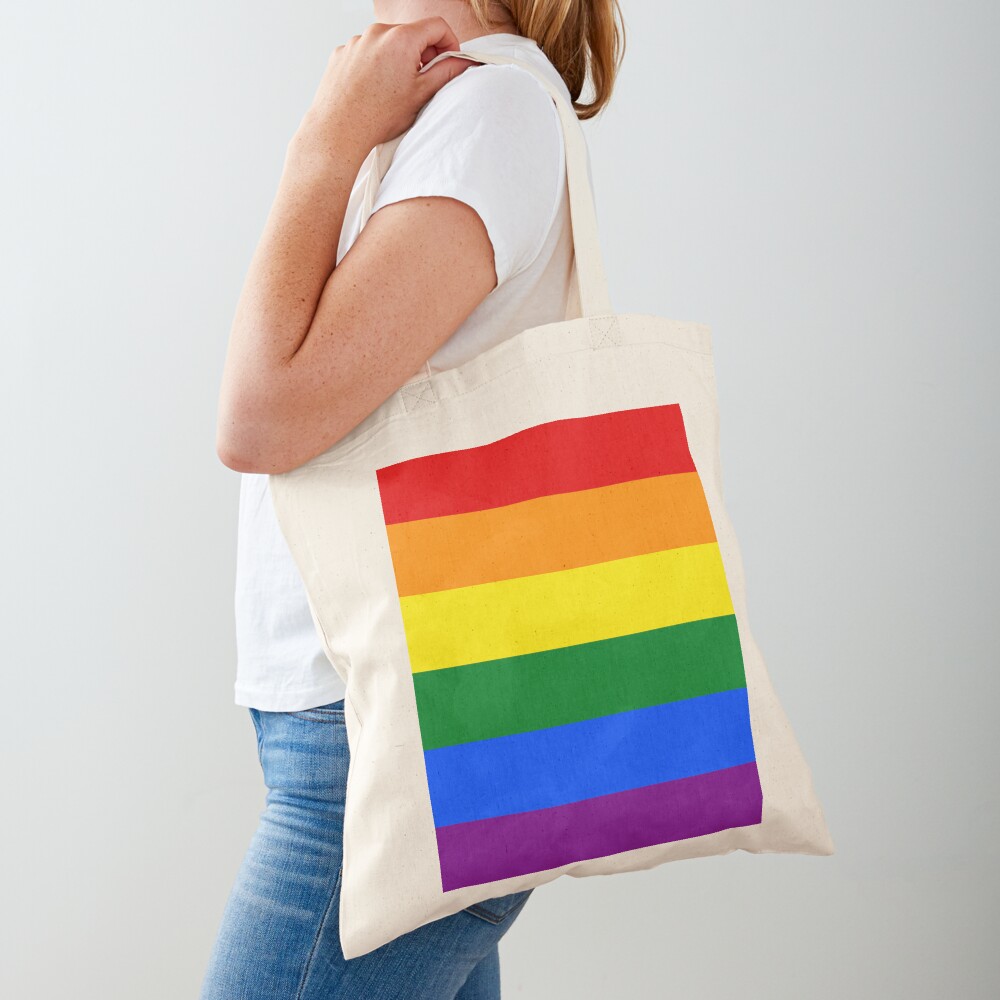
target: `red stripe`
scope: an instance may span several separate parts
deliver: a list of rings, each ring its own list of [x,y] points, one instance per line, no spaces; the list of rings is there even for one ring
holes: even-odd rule
[[[546,422],[485,445],[410,459],[376,470],[386,524],[494,508],[542,496],[605,486],[647,477],[696,471],[688,447],[680,405],[675,403]]]

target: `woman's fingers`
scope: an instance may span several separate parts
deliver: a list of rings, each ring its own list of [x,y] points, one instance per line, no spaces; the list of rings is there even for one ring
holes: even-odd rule
[[[466,70],[478,64],[462,57],[445,57],[438,63],[419,74],[419,79],[416,84],[418,96],[422,106],[443,86]]]
[[[473,64],[467,59],[445,57],[425,72],[420,72],[424,65],[443,53],[460,51],[460,44],[449,24],[440,15],[400,24],[373,23],[334,50],[308,116],[322,129],[337,127],[348,131],[368,148],[393,138],[409,128],[418,113],[440,88]]]

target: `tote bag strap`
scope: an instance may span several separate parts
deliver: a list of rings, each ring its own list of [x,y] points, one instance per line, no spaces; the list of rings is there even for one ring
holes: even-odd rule
[[[581,313],[584,318],[612,315],[612,311],[600,247],[595,207],[587,167],[585,138],[577,115],[558,88],[538,68],[523,60],[491,53],[468,51],[450,51],[439,54],[422,68],[422,72],[441,60],[450,57],[464,58],[475,62],[518,65],[532,74],[555,101],[563,131],[571,224],[574,250],[574,269]],[[375,159],[367,181],[362,211],[362,228],[370,216],[379,186],[405,133],[375,147]]]

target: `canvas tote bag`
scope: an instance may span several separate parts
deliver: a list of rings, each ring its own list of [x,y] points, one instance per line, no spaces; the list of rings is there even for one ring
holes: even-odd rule
[[[531,65],[509,57],[466,51],[439,55],[524,66],[555,99],[564,132],[580,316],[518,332],[457,368],[413,377],[331,449],[268,481],[279,523],[303,579],[313,617],[327,655],[346,683],[345,713],[350,752],[340,910],[341,943],[347,959],[362,955],[417,927],[488,899],[536,887],[563,875],[579,877],[647,869],[669,861],[741,851],[831,855],[834,849],[812,778],[749,628],[741,553],[723,502],[719,452],[719,421],[710,330],[702,324],[611,311],[580,123],[559,92]],[[378,147],[367,206],[372,200],[397,139]]]

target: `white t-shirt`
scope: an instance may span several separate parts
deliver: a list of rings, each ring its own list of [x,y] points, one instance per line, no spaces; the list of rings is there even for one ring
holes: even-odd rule
[[[498,285],[427,362],[428,373],[456,367],[499,342],[530,327],[565,319],[569,307],[579,314],[572,279],[573,256],[562,132],[553,99],[530,73],[513,65],[474,64],[439,90],[425,106],[398,145],[372,209],[418,196],[449,196],[471,205],[483,220],[493,247]],[[235,602],[237,653],[235,704],[267,711],[297,711],[336,701],[345,696],[345,685],[327,658],[313,623],[302,580],[282,534],[271,501],[266,474],[243,473],[240,493]],[[490,34],[461,43],[461,48],[507,55],[536,64],[560,89],[567,102],[571,97],[557,70],[533,40],[514,34]],[[365,181],[374,158],[370,153],[353,186],[338,247],[338,264],[358,236]]]

